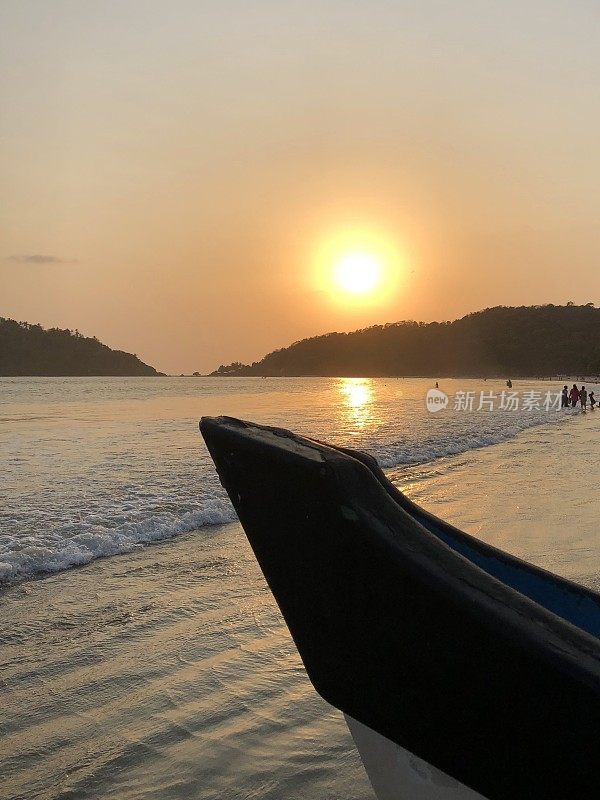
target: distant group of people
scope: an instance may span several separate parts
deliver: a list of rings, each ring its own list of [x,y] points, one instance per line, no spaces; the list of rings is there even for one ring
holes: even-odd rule
[[[561,405],[563,408],[568,407],[576,408],[578,403],[585,412],[588,402],[591,410],[593,410],[596,403],[593,390],[588,393],[584,385],[582,385],[579,389],[575,383],[572,387],[569,391],[567,385],[564,385],[561,396]]]

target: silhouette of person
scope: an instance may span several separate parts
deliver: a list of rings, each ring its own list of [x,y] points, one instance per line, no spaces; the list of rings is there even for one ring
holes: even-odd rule
[[[579,399],[579,391],[575,383],[569,393],[569,397],[572,407],[576,407]]]

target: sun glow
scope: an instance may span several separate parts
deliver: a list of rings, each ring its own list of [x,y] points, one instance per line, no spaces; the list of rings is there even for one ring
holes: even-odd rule
[[[357,252],[352,252],[343,256],[335,266],[334,278],[340,288],[352,294],[358,295],[368,293],[376,289],[381,281],[381,266],[375,257],[369,253]]]
[[[314,260],[316,289],[326,293],[335,304],[349,308],[361,308],[384,306],[391,302],[405,276],[406,268],[404,256],[388,236],[380,231],[364,227],[354,227],[322,239],[315,252]]]

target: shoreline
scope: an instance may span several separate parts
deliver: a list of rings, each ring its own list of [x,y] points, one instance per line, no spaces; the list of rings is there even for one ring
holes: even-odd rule
[[[230,378],[243,379],[261,379],[294,380],[298,379],[363,380],[408,379],[439,380],[458,380],[505,381],[509,378],[513,381],[556,382],[583,382],[600,384],[600,375],[584,376],[551,376],[500,374],[487,375],[471,374],[364,374],[351,375],[347,374],[297,374],[281,375],[265,374],[247,375],[206,373],[208,374],[176,374],[160,373],[156,375],[125,375],[119,374],[77,375],[73,374],[61,375],[57,374],[49,375],[0,375],[0,380],[10,380],[21,379],[25,380],[46,379],[123,379],[127,380],[136,379],[149,379],[154,380],[158,378],[176,379],[183,378],[197,380],[211,378],[226,379]]]
[[[218,501],[226,504],[225,509],[221,507],[213,510],[206,508],[196,512],[197,515],[206,515],[206,520],[201,525],[193,527],[192,520],[189,528],[181,530],[182,520],[174,519],[172,530],[166,528],[160,535],[151,530],[141,529],[146,523],[138,523],[141,527],[137,539],[129,539],[127,545],[121,551],[101,553],[97,548],[91,551],[86,561],[68,563],[69,552],[57,551],[55,556],[66,559],[59,569],[38,570],[5,577],[0,574],[0,597],[12,587],[36,580],[43,580],[60,573],[82,568],[96,561],[123,555],[127,555],[142,547],[173,541],[196,531],[208,530],[222,525],[235,524],[237,520],[227,498],[223,497]],[[525,424],[528,418],[524,417],[520,428],[516,427],[508,439],[502,431],[495,435],[487,434],[488,438],[457,445],[451,442],[444,443],[426,457],[410,460],[400,454],[397,447],[388,452],[372,453],[377,458],[382,469],[389,473],[413,466],[419,467],[483,450],[498,446],[521,436],[530,430],[551,426],[564,425],[567,419],[580,416],[577,409],[564,409],[554,412],[544,412],[561,415],[535,421],[530,425]],[[209,466],[211,473],[215,473],[211,462]],[[353,441],[349,440],[345,444],[354,446]],[[216,515],[214,521],[210,520],[211,513]],[[83,552],[80,558],[86,558],[87,554]],[[475,413],[485,414],[489,412],[483,411]],[[3,561],[0,557],[0,569]],[[216,473],[212,477],[217,480]],[[227,513],[228,508],[232,516]]]
[[[371,790],[340,713],[330,708],[314,692],[238,523],[190,533],[175,543],[165,542],[16,587],[0,598],[0,640],[3,698],[3,750],[0,758],[5,800],[19,800],[34,796],[40,800],[73,797],[168,800],[175,798],[218,800],[222,798],[301,796],[314,800],[341,795],[352,800],[372,800]]]

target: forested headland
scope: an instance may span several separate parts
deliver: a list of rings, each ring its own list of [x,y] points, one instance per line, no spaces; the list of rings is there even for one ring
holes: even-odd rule
[[[378,325],[348,333],[334,332],[301,340],[287,347],[271,352],[261,360],[249,365],[238,362],[220,366],[212,376],[443,376],[450,377],[513,376],[600,375],[600,311],[593,304],[577,305],[570,303],[564,306],[552,305],[489,308],[452,321],[427,323],[407,321]]]
[[[39,325],[26,323],[0,317],[0,376],[10,377],[22,376],[156,376],[160,374],[152,367],[144,363],[135,355],[110,348],[95,338],[86,337],[75,331],[54,328],[46,329]]]

